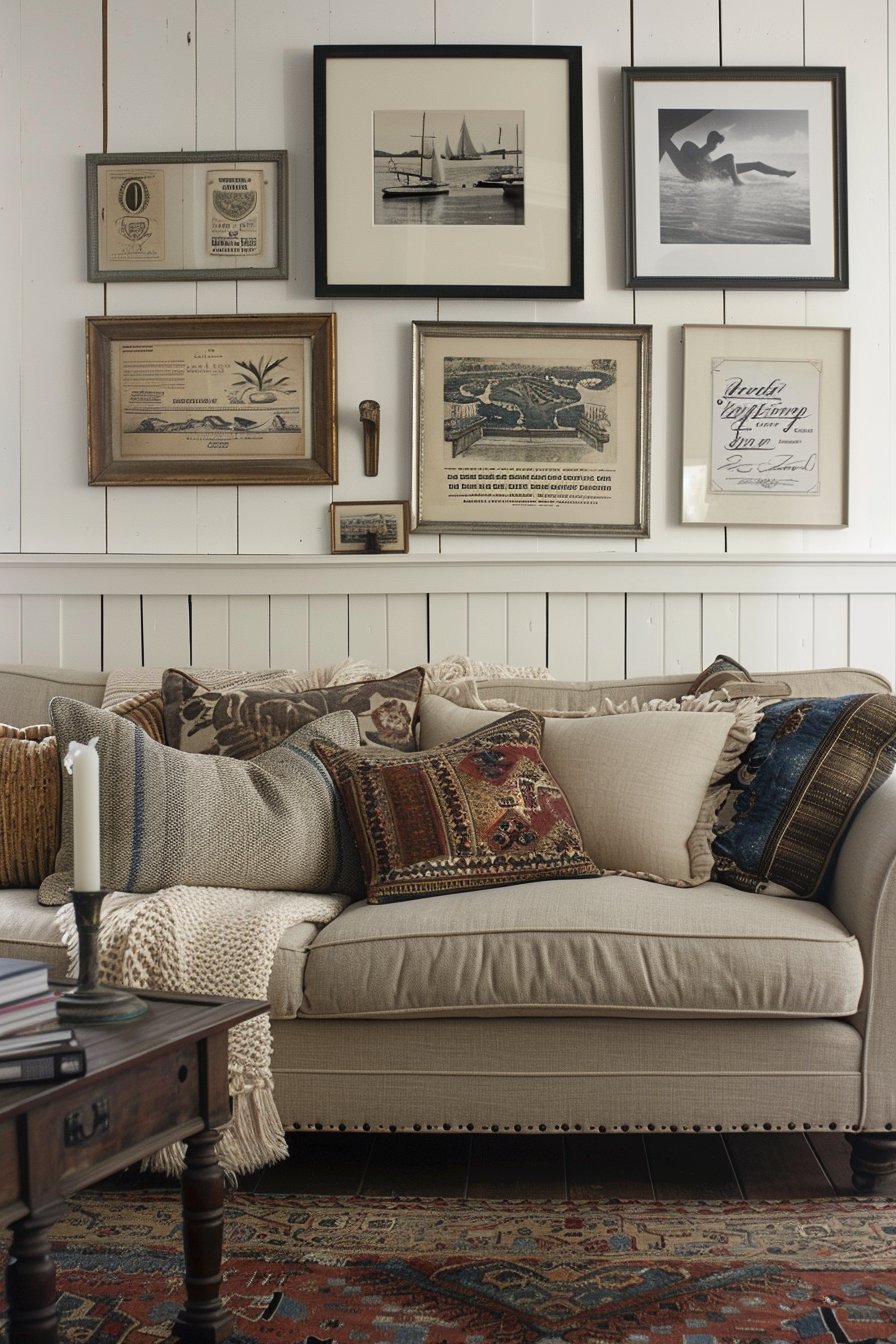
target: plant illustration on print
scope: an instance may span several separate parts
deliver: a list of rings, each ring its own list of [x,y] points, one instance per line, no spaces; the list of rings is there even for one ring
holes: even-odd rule
[[[285,363],[288,356],[283,356],[277,359],[267,359],[263,355],[256,364],[250,360],[235,360],[235,364],[246,372],[239,374],[231,386],[241,389],[237,392],[231,392],[227,395],[231,403],[243,403],[247,395],[250,403],[267,403],[276,402],[281,395],[296,395],[296,388],[283,387],[291,381],[288,375],[272,381],[272,372]],[[279,393],[274,391],[275,387],[282,389]]]

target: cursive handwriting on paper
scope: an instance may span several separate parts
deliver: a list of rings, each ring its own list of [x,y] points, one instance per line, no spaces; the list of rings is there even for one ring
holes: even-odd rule
[[[712,364],[712,452],[711,493],[759,493],[801,495],[819,492],[818,437],[821,366],[817,361],[741,360],[717,359]]]

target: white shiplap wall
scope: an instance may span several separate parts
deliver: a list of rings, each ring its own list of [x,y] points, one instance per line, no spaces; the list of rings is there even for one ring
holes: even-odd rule
[[[896,36],[889,33],[887,0],[858,0],[846,22],[836,0],[361,0],[107,0],[108,151],[287,147],[290,155],[291,278],[285,282],[87,284],[85,277],[83,155],[103,148],[103,4],[99,0],[0,0],[0,143],[5,189],[0,206],[0,245],[8,264],[0,272],[0,661],[85,666],[180,662],[309,666],[352,655],[395,667],[456,652],[496,661],[543,663],[567,677],[691,671],[722,649],[758,670],[849,662],[896,674],[896,583],[890,352],[894,318],[890,197],[896,164]],[[583,302],[317,300],[312,296],[311,49],[315,43],[433,43],[577,43],[584,55],[586,296]],[[410,322],[437,319],[652,323],[654,332],[651,537],[643,542],[525,537],[413,536],[407,557],[336,561],[328,557],[330,499],[403,498],[410,493]],[[627,291],[622,287],[623,248],[620,65],[845,65],[848,69],[850,291]],[[340,456],[338,487],[161,487],[90,489],[86,484],[83,318],[88,314],[309,311],[332,308],[338,313]],[[850,326],[853,333],[850,524],[846,529],[683,528],[678,522],[681,461],[681,325],[699,322]],[[379,478],[365,478],[357,404],[367,396],[382,404],[383,438]]]

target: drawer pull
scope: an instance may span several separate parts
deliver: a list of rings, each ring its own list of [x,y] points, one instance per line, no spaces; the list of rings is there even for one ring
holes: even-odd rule
[[[81,1110],[74,1111],[64,1116],[64,1147],[74,1147],[91,1141],[109,1132],[109,1105],[107,1097],[92,1102],[92,1127],[89,1132],[84,1129],[84,1116]]]

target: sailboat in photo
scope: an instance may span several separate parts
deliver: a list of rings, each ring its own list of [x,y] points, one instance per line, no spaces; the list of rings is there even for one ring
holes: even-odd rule
[[[426,113],[424,111],[422,121],[419,172],[401,169],[396,166],[392,168],[397,179],[396,184],[382,188],[382,197],[388,199],[403,197],[430,197],[448,194],[449,188],[444,179],[438,154],[432,142],[428,161],[430,169],[428,174],[424,173],[424,164],[427,160],[426,155],[427,138],[434,142],[434,136],[427,137],[425,130]]]
[[[475,147],[464,117],[462,122],[454,158],[458,160],[478,160],[482,157]]]

